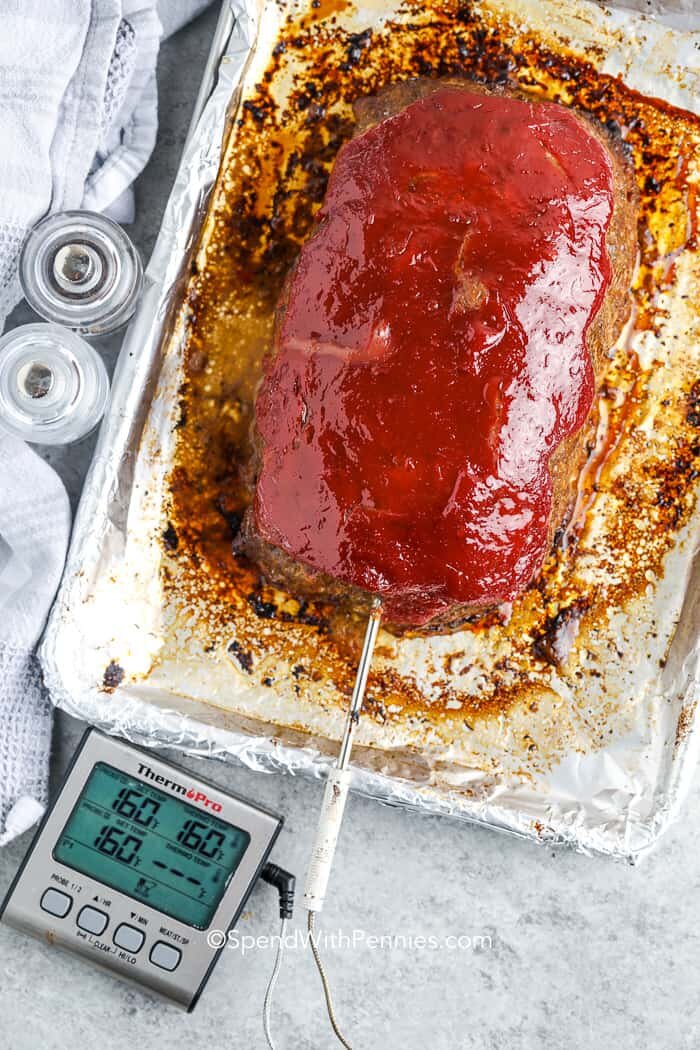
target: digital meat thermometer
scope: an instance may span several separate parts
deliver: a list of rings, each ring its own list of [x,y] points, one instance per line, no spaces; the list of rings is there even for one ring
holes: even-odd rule
[[[73,952],[192,1011],[224,946],[216,939],[214,946],[208,942],[208,930],[228,931],[238,918],[283,824],[283,819],[145,751],[90,729],[85,733],[57,797],[44,819],[0,909],[0,918],[13,927]]]

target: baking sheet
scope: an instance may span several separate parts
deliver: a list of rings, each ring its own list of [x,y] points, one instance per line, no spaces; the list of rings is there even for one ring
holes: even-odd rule
[[[237,757],[253,767],[320,774],[341,728],[362,626],[339,624],[331,609],[302,605],[261,585],[252,567],[232,563],[226,529],[237,508],[224,502],[234,483],[215,475],[245,429],[258,364],[269,332],[274,287],[306,232],[334,152],[351,130],[351,99],[401,76],[461,70],[497,80],[509,77],[617,119],[636,143],[645,204],[634,321],[611,362],[574,516],[539,584],[511,609],[446,638],[397,640],[382,634],[356,754],[359,789],[385,801],[476,820],[549,841],[568,841],[581,848],[635,858],[652,843],[678,806],[697,746],[694,684],[697,672],[692,483],[697,449],[690,396],[697,378],[698,262],[693,215],[698,174],[697,123],[642,99],[609,78],[620,74],[629,88],[691,110],[698,102],[697,40],[615,10],[612,14],[586,4],[361,5],[333,0],[298,16],[300,6],[225,6],[195,123],[149,269],[145,299],[128,335],[115,383],[113,401],[79,515],[66,575],[41,653],[54,701],[74,713],[141,742]],[[226,138],[227,111],[235,132]]]

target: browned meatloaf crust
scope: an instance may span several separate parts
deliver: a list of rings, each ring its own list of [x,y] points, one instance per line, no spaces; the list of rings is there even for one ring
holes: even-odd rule
[[[605,369],[606,355],[622,331],[630,312],[630,287],[636,260],[637,191],[633,172],[621,140],[607,128],[582,113],[577,113],[587,130],[604,145],[612,164],[614,175],[614,208],[606,240],[613,276],[600,308],[588,329],[587,340],[598,388]],[[369,610],[374,595],[311,569],[270,544],[258,533],[252,505],[245,517],[238,544],[256,563],[270,582],[283,587],[296,596],[328,599],[363,614]],[[360,100],[354,105],[357,122],[356,135],[419,99],[448,86],[475,93],[511,95],[537,104],[537,96],[500,87],[493,88],[461,79],[444,78],[435,80],[419,79],[390,86],[375,96]],[[565,521],[572,504],[578,474],[585,457],[585,446],[591,427],[585,424],[582,429],[564,440],[551,456],[550,467],[553,483],[553,501],[549,529],[550,547],[556,531]],[[471,616],[484,613],[484,607],[454,606],[422,628],[421,632],[444,632],[456,629]],[[249,473],[251,492],[254,488],[259,461],[259,438],[253,425],[253,453]],[[286,295],[283,291],[278,309],[278,325],[283,313]],[[399,633],[412,625],[386,624],[388,628]]]

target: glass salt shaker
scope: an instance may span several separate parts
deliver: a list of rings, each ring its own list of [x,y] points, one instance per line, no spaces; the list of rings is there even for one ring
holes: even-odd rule
[[[104,414],[109,394],[109,379],[101,358],[95,349],[75,332],[56,324],[36,323],[18,327],[0,339],[0,427],[31,443],[50,445],[68,444],[85,436],[95,428]]]
[[[107,334],[124,325],[133,315],[143,285],[143,273],[140,258],[131,240],[119,225],[101,214],[85,211],[67,211],[51,215],[39,222],[28,234],[21,253],[19,272],[23,292],[30,306],[42,317],[90,336]]]

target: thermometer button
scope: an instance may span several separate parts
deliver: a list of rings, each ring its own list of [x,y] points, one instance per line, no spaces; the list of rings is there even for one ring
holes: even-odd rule
[[[72,905],[72,899],[69,895],[54,888],[48,888],[43,894],[41,898],[40,905],[42,909],[52,915],[62,918],[66,916],[70,910]]]
[[[152,963],[160,968],[169,971],[175,970],[179,963],[181,958],[181,951],[177,948],[162,941],[158,941],[152,947],[149,958]]]
[[[113,936],[113,940],[115,945],[132,954],[136,954],[141,948],[145,939],[145,934],[140,930],[123,922],[118,927]]]
[[[80,910],[76,921],[79,928],[96,935],[100,935],[105,929],[108,923],[108,916],[94,907],[86,906]]]

